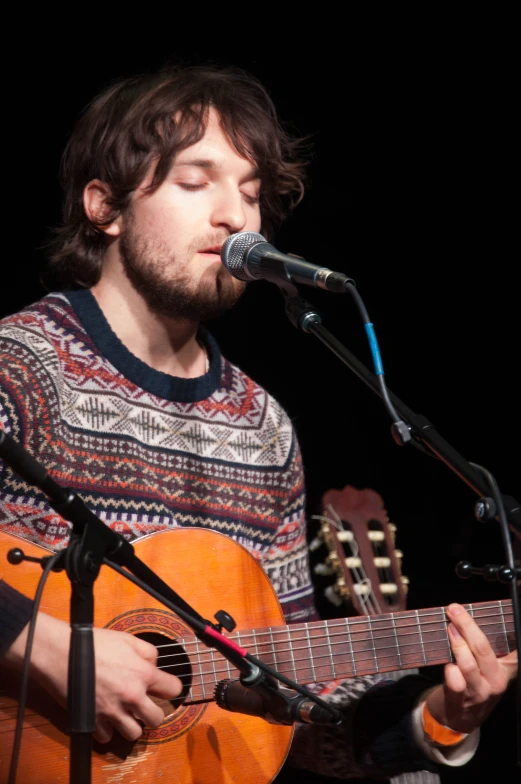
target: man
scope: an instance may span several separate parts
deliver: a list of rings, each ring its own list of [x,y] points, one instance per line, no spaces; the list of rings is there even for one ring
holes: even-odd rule
[[[0,415],[4,428],[50,470],[51,475],[77,492],[94,513],[129,540],[176,527],[204,527],[230,535],[256,557],[273,582],[288,622],[312,620],[315,616],[305,534],[305,495],[298,440],[288,416],[268,393],[221,356],[214,339],[200,324],[233,306],[244,288],[220,263],[220,247],[233,232],[269,232],[303,196],[304,168],[298,157],[299,144],[282,130],[267,92],[253,78],[233,69],[185,68],[124,80],[111,86],[88,106],[69,142],[63,160],[64,222],[54,239],[51,269],[64,293],[55,293],[3,321],[1,328]],[[385,775],[464,762],[472,756],[479,738],[477,730],[516,673],[516,654],[497,659],[481,631],[462,607],[453,604],[448,610],[455,663],[447,666],[444,683],[426,693],[426,681],[414,677],[375,686],[371,677],[340,683],[332,698],[346,712],[345,724],[335,728],[298,727],[291,762],[330,775]],[[66,545],[70,526],[53,512],[46,499],[4,465],[0,481],[3,529],[56,549]],[[140,729],[131,706],[115,726],[133,740]],[[140,700],[148,693],[176,691],[177,682],[149,683],[146,670]],[[110,631],[97,630],[98,655],[110,662]],[[108,739],[114,721],[101,707],[97,732]],[[64,655],[67,637],[64,629],[52,633]],[[154,725],[156,716],[137,716]]]

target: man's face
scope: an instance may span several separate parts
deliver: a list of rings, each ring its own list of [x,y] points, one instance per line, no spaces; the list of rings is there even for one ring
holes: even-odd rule
[[[240,156],[220,127],[218,114],[210,109],[208,126],[202,140],[178,153],[166,179],[154,193],[148,195],[144,190],[152,178],[152,172],[134,194],[129,210],[124,216],[120,241],[120,251],[126,274],[154,312],[170,317],[201,321],[215,317],[230,308],[242,294],[245,284],[232,277],[220,261],[220,247],[233,232],[246,231],[260,232],[261,219],[258,199],[260,184],[252,162]]]

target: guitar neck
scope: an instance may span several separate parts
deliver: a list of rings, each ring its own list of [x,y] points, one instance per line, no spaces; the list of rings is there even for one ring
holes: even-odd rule
[[[442,664],[453,660],[447,628],[448,621],[444,607],[386,613],[376,615],[337,619],[246,631],[231,634],[230,638],[262,661],[290,679],[302,684]],[[496,655],[508,654],[515,646],[515,633],[511,600],[501,600],[464,605],[488,638]],[[212,649],[202,649],[197,641],[193,642],[194,648],[185,640],[186,650],[198,660],[192,685],[192,698],[205,700],[212,693],[215,682],[223,678],[237,677],[236,671]]]

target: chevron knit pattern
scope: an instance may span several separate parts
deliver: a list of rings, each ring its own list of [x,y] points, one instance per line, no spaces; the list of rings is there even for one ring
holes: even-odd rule
[[[180,380],[179,390],[169,388],[170,377],[146,367],[126,350],[111,330],[90,291],[48,295],[39,302],[0,322],[0,426],[48,469],[51,478],[78,494],[93,513],[129,541],[157,531],[179,527],[202,527],[227,534],[249,550],[269,574],[288,621],[309,620],[314,614],[305,533],[304,488],[300,453],[292,425],[284,410],[266,391],[221,356],[215,341],[204,331],[201,336],[211,357],[210,373],[200,379]],[[67,544],[70,525],[49,506],[46,497],[0,461],[0,522],[4,530],[57,550]]]

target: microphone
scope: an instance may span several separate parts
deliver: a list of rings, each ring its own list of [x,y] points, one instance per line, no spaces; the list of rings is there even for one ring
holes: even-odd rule
[[[231,235],[224,243],[221,249],[221,261],[232,276],[244,281],[267,280],[276,283],[289,281],[323,289],[338,293],[345,293],[347,283],[355,285],[354,280],[345,275],[280,252],[259,233],[251,232],[239,232]]]
[[[295,721],[320,725],[340,724],[343,719],[342,714],[333,707],[329,710],[300,694],[284,688],[276,688],[268,690],[255,691],[243,685],[240,680],[225,679],[218,682],[215,689],[215,699],[218,706],[226,710],[259,717],[273,724],[292,725]]]

